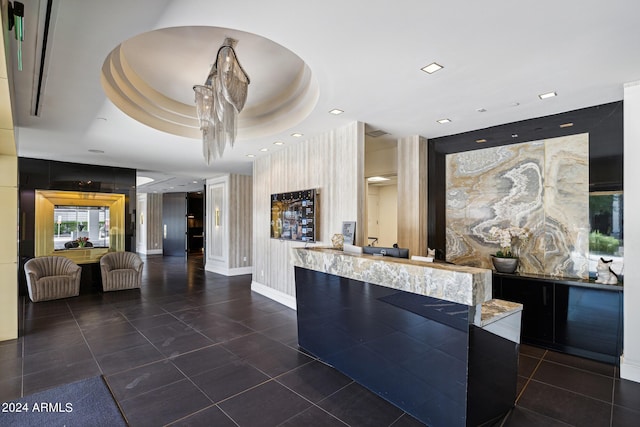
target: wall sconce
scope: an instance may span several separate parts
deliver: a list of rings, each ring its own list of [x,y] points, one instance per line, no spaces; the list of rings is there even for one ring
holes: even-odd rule
[[[220,212],[219,208],[216,208],[215,211],[215,227],[220,226]]]
[[[143,225],[144,223],[144,214],[142,211],[140,214],[140,225]]]

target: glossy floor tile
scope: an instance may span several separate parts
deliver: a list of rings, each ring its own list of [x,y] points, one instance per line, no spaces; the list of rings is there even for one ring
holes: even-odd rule
[[[63,300],[33,303],[26,298],[21,299],[18,339],[0,343],[0,401],[16,399],[29,394],[97,375],[103,374],[130,426],[373,426],[414,427],[422,424],[334,369],[320,362],[298,347],[295,311],[250,291],[251,276],[226,277],[204,271],[201,257],[179,258],[175,257],[145,256],[144,283],[141,289],[106,293],[93,293]],[[640,418],[640,384],[621,380],[617,367],[522,344],[520,351],[517,403],[509,413],[488,426],[635,426]],[[378,345],[394,345],[392,337],[386,336]]]

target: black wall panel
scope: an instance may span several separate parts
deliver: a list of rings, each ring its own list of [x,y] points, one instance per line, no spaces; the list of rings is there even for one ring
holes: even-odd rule
[[[90,165],[20,157],[18,161],[19,179],[19,251],[21,263],[34,256],[35,200],[35,190],[58,190],[125,194],[125,250],[131,251],[135,241],[136,169],[131,169],[106,166]],[[21,294],[24,294],[26,287],[23,274],[20,274],[20,282]]]

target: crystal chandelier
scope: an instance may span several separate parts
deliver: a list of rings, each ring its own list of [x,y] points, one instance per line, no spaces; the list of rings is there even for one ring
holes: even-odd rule
[[[226,38],[216,55],[216,59],[203,86],[194,84],[196,110],[202,132],[203,144],[203,154],[207,164],[222,156],[225,147],[228,143],[233,147],[237,130],[237,115],[243,109],[248,93],[249,78],[237,59],[234,49],[237,41],[231,38]]]

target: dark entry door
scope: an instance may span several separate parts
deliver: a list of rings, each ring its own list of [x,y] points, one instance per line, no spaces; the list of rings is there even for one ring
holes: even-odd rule
[[[186,193],[163,193],[163,256],[185,256],[187,248],[187,197]]]

